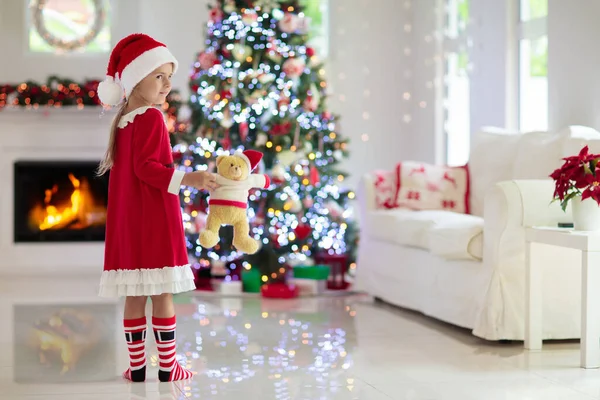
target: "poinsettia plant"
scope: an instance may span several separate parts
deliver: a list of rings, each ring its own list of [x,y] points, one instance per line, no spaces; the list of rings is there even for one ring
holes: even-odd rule
[[[582,200],[592,198],[600,205],[600,154],[589,154],[589,149],[586,145],[577,156],[572,156],[563,158],[564,164],[553,172],[550,176],[555,182],[554,201],[560,201],[563,211],[566,210],[569,201],[575,197],[580,196]]]

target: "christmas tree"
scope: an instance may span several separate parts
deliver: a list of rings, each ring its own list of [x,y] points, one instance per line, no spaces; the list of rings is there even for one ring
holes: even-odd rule
[[[258,253],[250,256],[239,253],[232,246],[232,228],[222,227],[220,244],[212,249],[203,249],[198,242],[198,234],[205,226],[208,198],[208,193],[187,189],[181,197],[190,254],[197,262],[197,268],[217,267],[235,276],[235,270],[258,268],[262,282],[283,281],[289,265],[312,264],[315,254],[347,254],[349,263],[354,261],[355,235],[351,212],[346,204],[355,194],[339,187],[346,175],[337,166],[347,154],[347,142],[338,131],[338,118],[327,110],[325,73],[323,64],[308,43],[310,22],[303,12],[302,2],[273,0],[225,0],[211,6],[207,32],[206,48],[199,54],[191,72],[190,85],[191,93],[188,112],[180,111],[177,120],[171,121],[172,141],[176,161],[181,168],[214,171],[216,155],[239,149],[255,149],[264,153],[263,160],[255,172],[269,174],[272,184],[268,190],[255,190],[250,193],[248,212],[251,235],[263,243]],[[172,100],[170,107],[177,106]]]

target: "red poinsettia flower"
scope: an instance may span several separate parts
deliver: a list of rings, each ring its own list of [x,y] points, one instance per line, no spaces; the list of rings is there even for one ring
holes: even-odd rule
[[[576,164],[580,164],[584,162],[589,162],[597,158],[598,156],[599,155],[589,154],[589,148],[586,144],[586,147],[585,145],[577,156],[573,156],[562,158],[569,163]]]
[[[583,191],[581,199],[584,200],[591,197],[592,198],[600,205],[600,182],[597,181],[599,180],[594,180],[591,185],[590,185]]]
[[[581,150],[578,155],[563,158],[564,162],[562,166],[554,171],[550,176],[555,182],[554,198],[560,200],[564,209],[568,201],[575,196],[581,195],[583,199],[593,197],[595,200],[597,196],[600,205],[600,169],[598,164],[600,163],[600,154],[589,154],[589,147],[585,146]]]

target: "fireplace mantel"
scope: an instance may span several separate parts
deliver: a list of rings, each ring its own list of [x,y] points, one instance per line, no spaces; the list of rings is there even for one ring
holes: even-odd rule
[[[106,149],[110,126],[114,117],[114,111],[102,111],[101,107],[87,107],[81,110],[73,107],[32,109],[10,108],[0,110],[0,275],[89,274],[99,274],[102,268],[104,243],[14,243],[13,233],[14,197],[13,166],[16,161],[63,161],[67,160],[88,161],[97,161],[101,159]]]

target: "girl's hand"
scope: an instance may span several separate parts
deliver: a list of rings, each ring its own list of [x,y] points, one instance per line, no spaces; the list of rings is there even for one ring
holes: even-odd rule
[[[215,174],[204,171],[193,171],[185,174],[181,183],[185,186],[189,186],[210,191],[217,189],[220,186],[216,183],[216,179]]]

